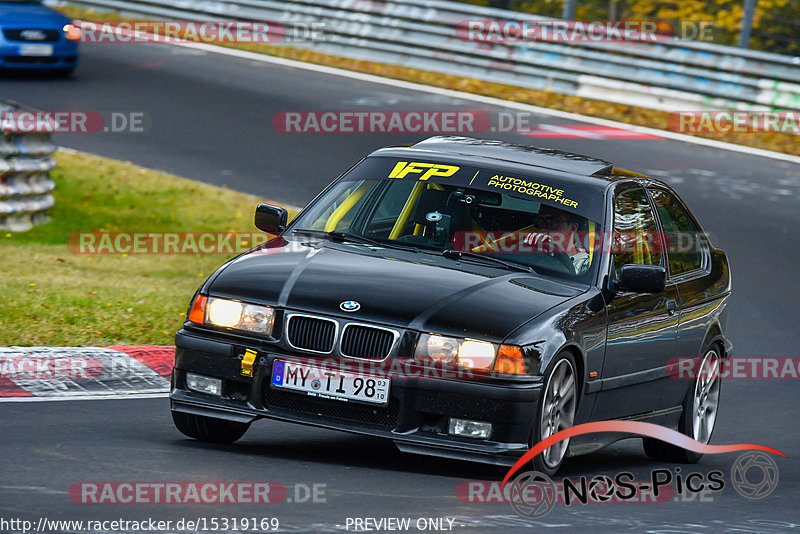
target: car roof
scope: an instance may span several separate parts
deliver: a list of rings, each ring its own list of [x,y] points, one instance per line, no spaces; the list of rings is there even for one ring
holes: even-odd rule
[[[437,159],[458,160],[490,166],[501,164],[517,168],[521,173],[534,171],[529,167],[536,167],[535,172],[542,174],[596,188],[605,189],[613,182],[641,178],[651,180],[646,176],[614,167],[611,163],[597,158],[551,149],[510,143],[497,140],[488,140],[457,136],[434,136],[409,146],[401,147],[388,147],[372,152],[370,156],[424,157]]]

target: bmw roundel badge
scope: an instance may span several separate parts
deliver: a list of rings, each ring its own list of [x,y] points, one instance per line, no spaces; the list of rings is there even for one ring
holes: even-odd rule
[[[340,310],[347,312],[354,312],[360,309],[361,305],[357,301],[349,300],[350,301],[345,301],[340,304]]]

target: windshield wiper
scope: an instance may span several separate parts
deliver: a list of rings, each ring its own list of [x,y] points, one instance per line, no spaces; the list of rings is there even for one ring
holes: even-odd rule
[[[460,259],[464,258],[477,259],[525,272],[535,273],[535,271],[532,267],[519,263],[509,261],[473,252],[464,251],[460,251],[452,249],[444,250],[441,255],[450,259]]]
[[[308,229],[295,229],[292,233],[315,236],[332,239],[333,241],[342,242],[348,241],[358,243],[366,244],[378,247],[399,249],[417,252],[417,248],[413,246],[396,243],[385,242],[370,238],[362,235],[339,231],[332,231],[328,232],[324,231]]]

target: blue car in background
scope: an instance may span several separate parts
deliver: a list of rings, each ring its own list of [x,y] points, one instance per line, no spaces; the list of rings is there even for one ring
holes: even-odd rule
[[[43,70],[66,76],[70,75],[77,65],[78,53],[78,44],[81,32],[70,19],[58,12],[43,5],[40,0],[0,0],[0,71],[8,69]]]

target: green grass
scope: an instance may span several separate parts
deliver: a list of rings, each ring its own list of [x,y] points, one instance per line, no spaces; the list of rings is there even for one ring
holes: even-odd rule
[[[58,185],[55,192],[56,204],[49,211],[53,221],[24,233],[0,233],[0,345],[103,346],[121,344],[172,344],[174,332],[181,326],[190,299],[203,280],[234,254],[76,254],[66,246],[69,234],[97,231],[122,232],[257,232],[252,223],[252,214],[258,198],[141,168],[132,164],[89,155],[58,152],[56,156],[58,166],[50,173]]]

